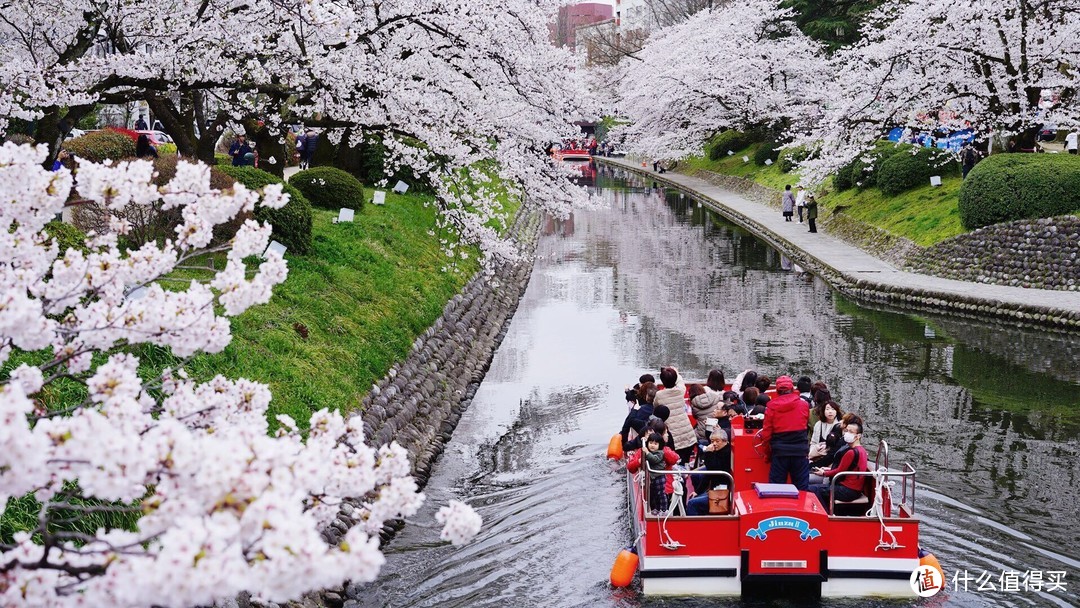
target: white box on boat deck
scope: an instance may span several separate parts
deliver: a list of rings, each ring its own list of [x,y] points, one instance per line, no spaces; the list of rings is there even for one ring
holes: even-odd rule
[[[385,203],[386,191],[374,191],[372,203],[376,205],[384,205]]]
[[[276,252],[283,256],[287,250],[286,246],[280,243],[275,240],[272,240],[264,252],[264,257],[270,252]]]
[[[399,180],[393,189],[393,192],[399,194],[403,194],[407,191],[409,186],[404,182]]]
[[[768,166],[773,164],[773,161],[770,159],[766,159],[764,163],[764,164]]]
[[[749,157],[744,155],[742,158],[742,159],[744,162],[745,163],[749,162]]]
[[[347,208],[341,208],[339,211],[339,215],[336,221],[340,223],[345,222],[354,222],[354,210]]]
[[[933,186],[941,186],[942,182],[940,176],[931,176],[930,179],[930,184]]]

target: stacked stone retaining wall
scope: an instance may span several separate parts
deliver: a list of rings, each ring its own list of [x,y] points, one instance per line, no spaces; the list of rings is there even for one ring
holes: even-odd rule
[[[495,351],[501,342],[530,278],[533,265],[532,255],[540,234],[541,218],[537,212],[519,212],[510,233],[524,251],[521,261],[499,263],[491,277],[479,271],[444,308],[443,315],[417,339],[406,359],[394,365],[361,402],[357,414],[362,415],[368,443],[376,446],[396,441],[412,455],[412,474],[422,488],[427,483],[433,466],[448,442],[461,416],[468,407],[488,370]],[[364,591],[360,584],[326,590],[286,604],[286,608],[354,608],[359,606],[358,598]],[[322,533],[328,543],[337,545],[348,529],[355,525],[358,501],[354,499],[344,503],[336,518]],[[224,604],[224,608],[262,606],[276,607],[252,601],[245,595]],[[402,521],[383,527],[381,539],[384,544],[400,528]]]
[[[911,271],[966,281],[1024,287],[1075,291],[1080,290],[1080,217],[1071,216],[1015,221],[986,227],[950,239],[929,248],[926,255],[911,259],[910,267]]]

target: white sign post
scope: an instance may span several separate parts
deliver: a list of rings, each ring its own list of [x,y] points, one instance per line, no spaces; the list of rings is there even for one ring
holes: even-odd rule
[[[376,205],[384,205],[385,203],[386,191],[374,191],[372,203]]]
[[[399,180],[393,189],[393,192],[397,194],[404,194],[408,190],[409,186],[404,182]]]
[[[354,210],[346,208],[341,208],[339,212],[339,217],[335,220],[339,223],[343,223],[346,222],[350,223],[354,221]]]
[[[280,243],[275,240],[272,240],[265,251],[263,257],[266,257],[267,254],[271,252],[276,252],[283,256],[287,250],[286,246]]]

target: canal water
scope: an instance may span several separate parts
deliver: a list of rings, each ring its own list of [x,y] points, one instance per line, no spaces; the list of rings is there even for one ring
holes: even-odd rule
[[[431,520],[436,509],[451,498],[466,500],[482,514],[485,526],[475,542],[459,549],[438,541],[438,530],[409,525],[386,547],[388,562],[379,581],[366,588],[362,605],[376,607],[618,607],[755,605],[738,599],[644,598],[635,589],[613,590],[606,581],[615,555],[631,540],[623,471],[604,458],[607,442],[626,414],[622,390],[642,373],[675,364],[687,378],[700,378],[717,366],[731,379],[742,369],[823,379],[845,411],[861,413],[867,424],[867,446],[888,439],[894,467],[908,461],[918,469],[918,511],[925,521],[921,543],[939,557],[948,578],[969,576],[972,580],[922,603],[937,606],[1076,606],[1080,590],[1080,341],[1071,336],[863,306],[850,301],[755,238],[683,196],[613,169],[585,170],[604,207],[546,223],[530,285],[486,377],[434,471],[426,491],[430,498],[418,520]],[[1049,580],[1064,571],[1065,590],[1009,592],[1010,571]],[[917,602],[820,601],[822,606],[913,605]],[[797,599],[772,605],[819,605]]]

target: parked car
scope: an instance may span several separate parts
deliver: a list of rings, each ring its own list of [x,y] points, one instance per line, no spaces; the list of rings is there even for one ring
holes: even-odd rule
[[[150,141],[150,143],[156,147],[166,143],[172,144],[176,142],[165,132],[157,130],[138,130],[134,132],[140,135],[147,135]]]
[[[1045,124],[1040,129],[1038,136],[1038,141],[1046,142],[1055,141],[1058,129],[1057,125]]]

